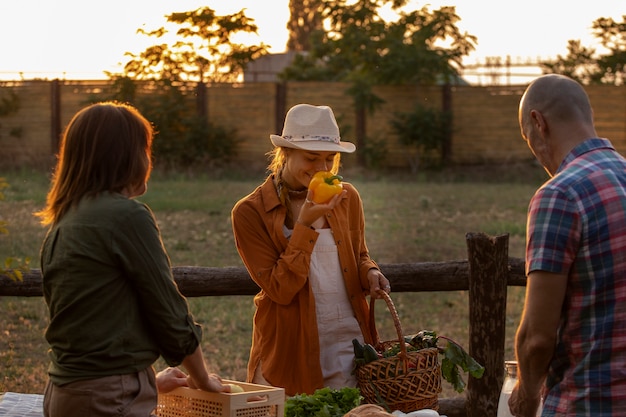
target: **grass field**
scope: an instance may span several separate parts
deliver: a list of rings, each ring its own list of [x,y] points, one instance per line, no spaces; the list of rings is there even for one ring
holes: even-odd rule
[[[354,184],[361,194],[365,208],[367,241],[371,255],[378,263],[394,263],[440,261],[466,259],[465,235],[469,232],[482,232],[493,235],[509,233],[509,256],[523,258],[526,211],[529,199],[545,177],[539,167],[527,166],[469,169],[422,174],[418,177],[372,175],[344,172],[345,178]],[[235,201],[253,190],[263,180],[263,174],[250,178],[212,178],[207,175],[155,175],[150,182],[148,192],[139,199],[150,205],[156,216],[173,265],[219,266],[242,266],[234,246],[230,222],[230,211]],[[42,298],[1,297],[0,304],[0,391],[42,393],[46,382],[47,348],[43,333],[47,324],[46,308]],[[195,319],[204,326],[203,348],[210,368],[226,378],[244,380],[249,348],[253,313],[252,296],[189,298]],[[11,186],[4,191],[5,200],[0,202],[0,221],[8,222],[10,234],[0,236],[0,260],[9,257],[32,258],[31,267],[40,268],[37,256],[45,231],[31,214],[43,206],[48,185],[46,174],[35,172],[0,172]],[[434,330],[468,346],[467,292],[459,291],[436,293],[392,293],[405,333],[412,333],[424,329]],[[511,287],[507,303],[507,359],[513,357],[512,349],[513,335],[518,324],[524,296],[524,288]],[[377,326],[384,340],[394,338],[393,322],[379,309]],[[454,395],[445,386],[444,395]],[[164,367],[159,361],[156,368]]]

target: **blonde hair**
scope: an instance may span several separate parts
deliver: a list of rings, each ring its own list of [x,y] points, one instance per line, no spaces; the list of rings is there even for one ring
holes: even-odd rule
[[[153,129],[150,123],[133,106],[114,102],[103,102],[90,105],[76,113],[68,125],[62,137],[59,154],[45,208],[36,214],[44,225],[55,224],[84,197],[95,196],[103,192],[121,192],[126,189],[142,187],[147,181],[152,170],[151,153]]]

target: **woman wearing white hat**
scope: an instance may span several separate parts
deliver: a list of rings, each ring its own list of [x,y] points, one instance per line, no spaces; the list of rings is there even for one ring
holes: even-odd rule
[[[355,151],[354,144],[340,140],[339,129],[330,107],[300,104],[291,108],[287,114],[282,135],[270,135],[274,147],[269,168],[270,174],[262,185],[235,205],[232,212],[233,230],[238,251],[251,277],[262,288],[255,298],[254,330],[248,370],[248,381],[284,387],[287,395],[312,392],[323,387],[340,388],[346,386],[356,386],[356,380],[352,373],[354,356],[352,339],[356,338],[362,343],[373,343],[377,336],[371,334],[366,295],[377,297],[378,290],[390,291],[389,282],[369,255],[364,236],[364,217],[361,199],[356,189],[349,183],[343,183],[343,191],[324,204],[311,202],[312,194],[307,189],[312,176],[319,171],[330,171],[336,174],[339,168],[341,153]]]

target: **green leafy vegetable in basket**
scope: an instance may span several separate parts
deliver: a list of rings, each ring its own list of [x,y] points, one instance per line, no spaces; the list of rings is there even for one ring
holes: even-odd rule
[[[355,365],[363,365],[369,363],[382,357],[376,350],[372,345],[368,344],[363,345],[356,338],[352,340],[354,350],[355,358]]]
[[[443,355],[442,363],[441,365],[443,378],[453,385],[454,389],[458,392],[463,392],[466,385],[461,376],[459,371],[459,367],[472,376],[476,378],[482,378],[484,371],[484,367],[468,354],[459,344],[448,338],[442,337],[448,341],[445,348],[439,350]]]
[[[484,367],[476,361],[457,343],[451,339],[444,336],[437,336],[436,332],[424,330],[414,335],[404,336],[404,341],[407,352],[416,351],[427,348],[437,348],[442,357],[441,365],[442,377],[458,392],[463,392],[466,385],[461,376],[459,368],[473,377],[477,378],[481,378],[484,372]],[[357,366],[369,363],[376,359],[370,354],[365,356],[364,353],[373,348],[369,345],[362,346],[356,339],[353,342],[355,353],[355,363]],[[387,358],[397,355],[400,351],[400,344],[397,343],[382,352],[382,357]],[[446,347],[440,347],[438,344],[440,339],[447,341]]]
[[[302,394],[298,394],[287,399],[285,403],[284,414],[285,417],[341,417],[351,410],[360,405],[362,398],[359,388],[346,388],[336,389],[324,388],[316,390],[312,395]]]
[[[426,348],[437,347],[438,338],[436,332],[426,330],[422,330],[415,335],[409,336],[404,337],[406,342],[418,350]]]

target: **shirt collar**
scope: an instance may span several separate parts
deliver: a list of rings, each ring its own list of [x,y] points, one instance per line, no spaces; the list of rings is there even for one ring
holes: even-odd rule
[[[280,199],[278,197],[277,191],[273,179],[273,175],[269,175],[264,182],[261,187],[261,191],[264,208],[266,212],[268,212],[281,205]]]
[[[574,147],[568,154],[563,161],[555,174],[561,172],[569,164],[576,159],[585,154],[592,151],[600,149],[606,149],[615,150],[612,144],[608,139],[600,138],[592,138],[588,139]]]

